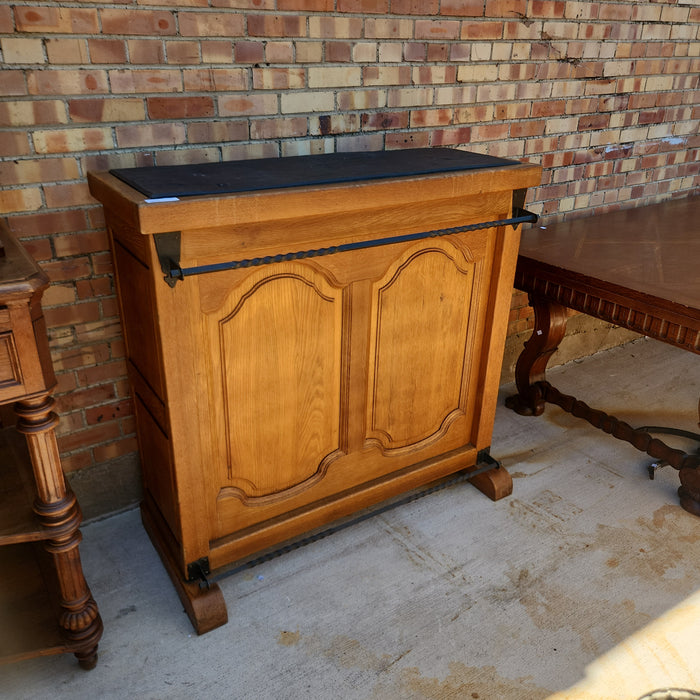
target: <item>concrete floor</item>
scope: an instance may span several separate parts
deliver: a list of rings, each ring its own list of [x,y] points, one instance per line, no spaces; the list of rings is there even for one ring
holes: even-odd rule
[[[80,670],[72,656],[40,658],[0,668],[0,697],[11,699],[78,698],[178,698],[371,700],[471,698],[485,700],[634,700],[659,688],[700,689],[700,520],[677,507],[677,472],[667,467],[651,482],[645,473],[649,458],[550,405],[542,418],[519,417],[501,405],[513,386],[503,387],[491,451],[514,476],[514,495],[494,504],[466,483],[450,487],[220,582],[229,610],[229,624],[197,638],[134,510],[85,525],[82,551],[85,573],[106,624],[97,668],[89,672]],[[651,341],[641,340],[550,371],[549,378],[557,387],[634,424],[672,425],[696,432],[700,357]]]

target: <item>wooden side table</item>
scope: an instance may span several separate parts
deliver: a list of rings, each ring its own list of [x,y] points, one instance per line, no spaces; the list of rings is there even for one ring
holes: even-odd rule
[[[59,417],[52,410],[54,402],[50,395],[55,383],[40,300],[49,280],[4,225],[0,223],[0,405],[15,402],[16,427],[3,428],[0,435],[0,664],[42,655],[73,651],[83,669],[92,669],[96,664],[98,642],[102,633],[102,622],[82,571],[79,551],[81,514],[75,497],[66,485],[54,432]]]

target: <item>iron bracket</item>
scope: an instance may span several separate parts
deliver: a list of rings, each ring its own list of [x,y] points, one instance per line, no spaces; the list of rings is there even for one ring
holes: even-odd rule
[[[195,582],[199,582],[200,588],[209,588],[210,584],[208,578],[211,572],[208,557],[203,557],[193,562],[192,562],[187,565],[187,572],[188,576],[187,581],[191,583]]]
[[[184,280],[184,275],[180,265],[181,247],[181,232],[177,231],[173,232],[160,233],[153,236],[157,254],[164,277],[165,281],[170,287],[174,287],[178,280]]]

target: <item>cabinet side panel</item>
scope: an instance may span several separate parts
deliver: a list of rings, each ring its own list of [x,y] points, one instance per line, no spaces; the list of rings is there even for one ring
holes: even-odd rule
[[[176,491],[173,479],[173,471],[170,462],[170,448],[168,438],[146,406],[138,391],[134,397],[135,412],[138,426],[139,450],[142,464],[143,482],[144,488],[150,495],[158,507],[164,519],[179,540],[180,535],[174,495]]]
[[[151,275],[148,266],[136,257],[116,239],[113,246],[123,325],[128,359],[160,398],[164,398],[158,338],[154,316],[154,303],[151,285]]]

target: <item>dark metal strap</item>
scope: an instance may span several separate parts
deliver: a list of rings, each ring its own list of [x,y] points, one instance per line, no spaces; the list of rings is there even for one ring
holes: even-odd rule
[[[330,247],[227,262],[183,268],[174,260],[172,255],[168,255],[166,259],[161,258],[161,265],[165,273],[165,279],[172,287],[179,280],[189,276],[221,271],[252,267],[287,261],[317,257],[350,251],[376,247],[397,243],[408,242],[472,231],[509,225],[517,226],[523,223],[535,223],[538,219],[537,214],[521,209],[515,209],[513,218],[484,222],[461,226],[371,240],[342,244]]]
[[[487,448],[478,453],[475,467],[458,472],[452,477],[440,482],[433,486],[418,490],[398,499],[393,500],[383,505],[371,507],[361,513],[343,520],[328,528],[293,541],[277,549],[229,568],[223,567],[209,581],[216,582],[277,558],[283,555],[335,534],[345,529],[437,492],[458,484],[465,483],[475,476],[491,470],[503,468],[500,462],[492,457]]]

